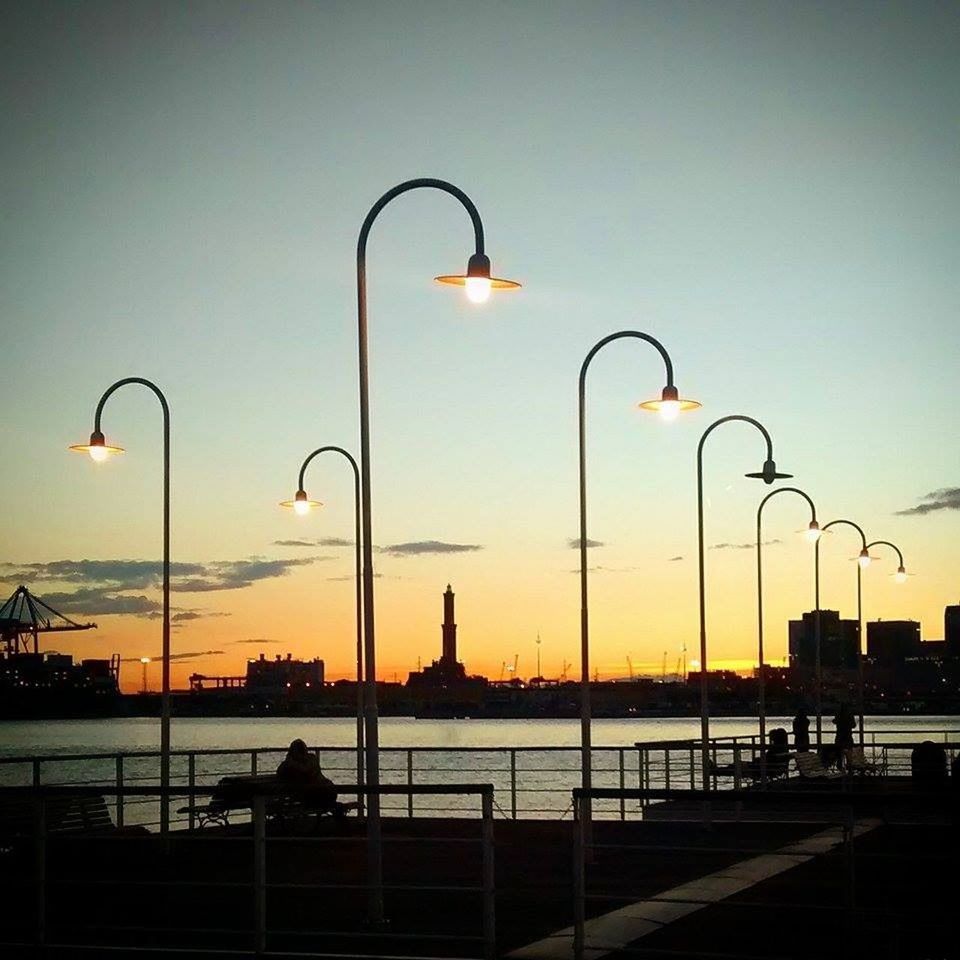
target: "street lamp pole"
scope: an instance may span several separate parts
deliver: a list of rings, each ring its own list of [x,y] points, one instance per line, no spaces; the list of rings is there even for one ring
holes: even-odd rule
[[[824,525],[823,530],[839,525],[848,525],[857,531],[861,539],[862,548],[857,559],[857,659],[859,744],[863,747],[864,739],[864,696],[863,651],[862,584],[862,570],[870,564],[871,559],[864,531],[857,523],[844,519],[836,519]],[[820,576],[819,540],[815,549],[815,574],[818,592]],[[817,726],[817,735],[818,749],[821,744],[821,720],[818,709]],[[818,674],[817,678],[818,698],[820,694],[821,676],[819,670],[820,661],[818,655]]]
[[[654,337],[644,332],[628,330],[608,335],[595,344],[586,356],[580,369],[578,393],[579,455],[579,547],[580,561],[581,627],[581,766],[582,788],[590,790],[592,782],[591,755],[591,724],[587,550],[586,445],[586,375],[592,359],[606,345],[622,338],[633,338],[647,343],[658,351],[665,367],[666,383],[659,400],[645,401],[639,405],[642,409],[659,412],[664,419],[673,420],[680,411],[696,409],[701,405],[696,401],[681,399],[674,382],[672,361],[664,346]],[[583,801],[582,810],[588,831],[592,810],[592,801],[588,795]]]
[[[281,506],[292,508],[298,515],[305,515],[315,506],[323,506],[316,501],[311,501],[306,495],[304,478],[307,467],[314,458],[326,452],[336,453],[346,459],[352,469],[354,482],[355,546],[355,600],[357,701],[356,734],[357,754],[356,758],[357,784],[360,789],[364,786],[364,718],[362,604],[362,568],[360,490],[360,472],[355,458],[342,447],[328,445],[315,450],[306,457],[300,469],[296,494],[293,500],[281,502]],[[365,799],[362,793],[358,793],[359,814],[363,816]]]
[[[466,274],[437,277],[438,282],[464,287],[469,299],[474,302],[483,302],[492,290],[516,289],[520,285],[512,281],[491,277],[489,260],[484,251],[484,233],[481,218],[474,204],[461,189],[445,181],[428,178],[407,180],[384,193],[371,208],[361,226],[357,247],[357,286],[362,543],[363,617],[365,679],[364,716],[367,784],[373,791],[368,798],[367,826],[368,920],[375,925],[383,921],[382,843],[380,817],[380,799],[376,791],[380,784],[376,667],[372,534],[368,338],[366,277],[366,250],[369,233],[376,219],[385,206],[396,197],[418,188],[438,189],[451,195],[461,203],[470,217],[474,231],[475,253],[469,257]]]
[[[767,429],[757,420],[749,416],[736,414],[720,418],[707,427],[700,439],[697,450],[698,560],[700,636],[700,697],[701,719],[701,768],[703,789],[708,789],[710,781],[709,730],[709,706],[705,585],[705,561],[703,487],[703,453],[705,442],[712,432],[722,425],[731,422],[743,422],[751,425],[761,433],[766,443],[766,458],[760,471],[746,474],[748,478],[760,479],[768,485],[779,479],[789,479],[792,475],[778,472],[773,455],[772,439]]]
[[[147,666],[150,662],[150,658],[146,657],[142,657],[140,661],[142,665],[142,694],[147,694]]]
[[[794,493],[805,499],[810,506],[811,518],[805,534],[811,541],[818,542],[821,532],[817,520],[815,505],[810,497],[800,489],[792,487],[783,487],[773,491],[763,498],[758,507],[756,526],[758,630],[758,651],[759,673],[758,689],[761,755],[761,782],[765,782],[765,734],[766,730],[764,660],[763,603],[762,574],[762,516],[764,507],[771,498],[782,493]],[[819,664],[819,583],[815,579],[815,623],[817,656]],[[819,732],[820,705],[818,692],[817,709]]]
[[[160,833],[165,836],[169,827],[169,799],[166,793],[170,785],[170,415],[168,403],[162,391],[151,381],[136,376],[118,380],[104,392],[96,408],[94,427],[89,443],[70,446],[72,451],[88,453],[94,461],[101,462],[113,454],[123,453],[122,448],[106,444],[101,427],[102,412],[108,399],[117,389],[128,384],[139,384],[153,392],[161,406],[163,418],[163,550],[162,573],[162,677],[160,742],[161,760],[161,786],[163,794],[160,804]]]

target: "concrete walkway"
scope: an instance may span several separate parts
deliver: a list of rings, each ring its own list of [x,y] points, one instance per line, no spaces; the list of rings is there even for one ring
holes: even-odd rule
[[[771,853],[757,856],[637,902],[586,921],[584,929],[584,959],[595,960],[615,952],[670,924],[826,853],[842,843],[842,827],[832,827],[806,839],[786,845]],[[573,956],[573,927],[567,927],[545,938],[512,951],[506,955],[513,960],[570,960]],[[880,826],[880,819],[862,819],[854,823],[854,837],[860,836]]]

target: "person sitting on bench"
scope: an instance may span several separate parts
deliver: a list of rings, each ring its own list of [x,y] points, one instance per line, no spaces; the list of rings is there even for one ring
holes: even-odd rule
[[[770,778],[780,777],[786,773],[789,760],[789,747],[787,733],[784,728],[775,728],[770,730],[767,736],[768,743],[764,751],[765,768],[765,777]],[[714,775],[727,776],[739,776],[745,779],[760,780],[762,775],[761,759],[738,763],[733,763],[719,767],[711,763],[711,771]]]
[[[322,773],[316,754],[310,752],[302,739],[296,739],[291,742],[286,756],[277,769],[277,777],[281,784],[294,788],[302,795],[304,805],[324,810],[337,808],[337,789],[333,782]]]

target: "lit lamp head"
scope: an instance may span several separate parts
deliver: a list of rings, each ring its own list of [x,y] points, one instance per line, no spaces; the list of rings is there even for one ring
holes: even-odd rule
[[[900,565],[895,573],[894,578],[897,583],[902,583],[906,582],[908,576],[904,566]]]
[[[94,462],[103,462],[112,455],[124,453],[123,448],[106,444],[103,432],[96,430],[91,433],[89,443],[72,445],[68,448],[73,452],[87,453]]]
[[[644,401],[638,405],[640,409],[659,413],[662,419],[666,421],[674,421],[680,413],[697,409],[702,406],[698,401],[681,398],[676,387],[672,385],[664,386],[660,399]]]
[[[769,485],[780,479],[790,479],[792,475],[777,471],[776,463],[773,459],[769,459],[764,462],[763,469],[759,472],[748,473],[744,476],[751,478],[761,479],[764,483]]]
[[[865,569],[869,566],[872,559],[867,549],[863,548],[858,556],[857,561],[861,569]]]
[[[804,537],[811,543],[816,543],[822,534],[821,528],[816,520],[811,520],[807,528],[804,532]]]
[[[483,303],[488,299],[492,290],[510,290],[517,289],[521,286],[518,282],[492,277],[490,273],[490,260],[485,254],[476,253],[469,258],[467,269],[465,275],[446,275],[435,277],[436,282],[449,285],[461,286],[465,288],[467,298],[474,303]]]
[[[280,506],[287,508],[293,509],[295,513],[302,516],[308,514],[313,507],[323,507],[322,502],[310,500],[303,489],[299,489],[296,493],[294,499],[280,502]]]
[[[141,664],[145,665],[150,663],[151,662],[151,658],[147,657],[141,657],[140,660]]]

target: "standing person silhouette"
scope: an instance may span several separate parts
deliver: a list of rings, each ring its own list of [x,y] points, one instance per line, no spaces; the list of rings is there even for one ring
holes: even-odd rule
[[[854,745],[853,732],[857,725],[857,721],[849,704],[843,702],[839,707],[832,721],[836,728],[835,741],[838,758],[838,766],[842,768],[849,768],[849,755]]]
[[[792,725],[794,741],[794,747],[796,752],[808,752],[810,748],[810,737],[809,732],[810,720],[802,704],[793,719]]]

